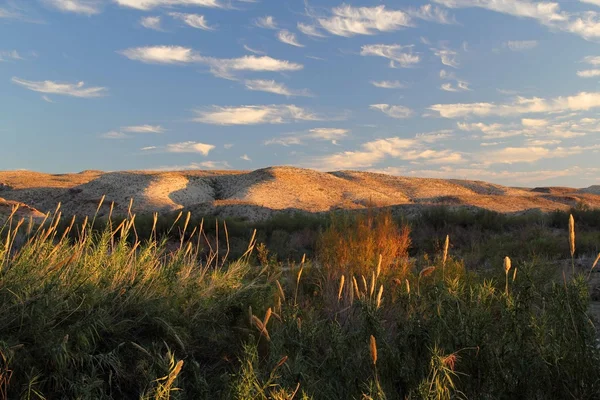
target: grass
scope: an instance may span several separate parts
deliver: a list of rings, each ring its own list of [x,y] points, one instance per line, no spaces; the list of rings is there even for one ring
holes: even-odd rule
[[[595,322],[588,313],[589,298],[587,278],[592,264],[582,273],[561,277],[547,259],[506,252],[488,267],[468,268],[461,255],[471,250],[452,234],[464,218],[468,228],[483,223],[500,235],[510,234],[515,220],[496,216],[477,217],[459,216],[438,230],[439,248],[429,254],[421,249],[406,260],[407,241],[436,224],[412,221],[412,233],[383,214],[329,221],[318,228],[316,248],[326,247],[327,268],[322,268],[318,258],[310,257],[283,265],[270,256],[268,246],[262,246],[261,262],[256,258],[262,233],[239,228],[247,234],[245,249],[232,257],[226,237],[232,238],[231,223],[199,221],[183,215],[166,223],[155,217],[141,222],[133,215],[114,221],[62,222],[59,215],[39,226],[10,218],[0,232],[0,398],[31,399],[77,398],[82,399],[446,399],[462,398],[487,399],[596,399],[600,390],[600,359]],[[568,214],[562,227],[563,254],[549,253],[570,261]],[[584,250],[579,242],[592,230],[574,214],[578,253]],[[352,248],[357,261],[349,261],[346,245]],[[306,228],[300,223],[289,229]]]

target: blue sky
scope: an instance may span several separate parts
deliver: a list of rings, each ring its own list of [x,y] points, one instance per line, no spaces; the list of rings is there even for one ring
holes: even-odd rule
[[[583,187],[600,183],[600,0],[562,1],[547,3],[519,0],[345,1],[245,0],[0,0],[0,169],[26,169],[59,173],[90,169],[113,170],[138,169],[254,169],[272,165],[290,165],[327,170],[354,169],[412,176],[478,179],[512,185],[566,185]]]

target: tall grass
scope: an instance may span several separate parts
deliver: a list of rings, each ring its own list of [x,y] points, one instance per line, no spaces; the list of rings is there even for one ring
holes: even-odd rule
[[[363,219],[334,221],[319,240],[321,260],[304,259],[285,268],[261,267],[253,256],[258,237],[249,233],[247,249],[234,260],[227,252],[227,228],[220,223],[210,228],[222,238],[206,234],[204,222],[182,214],[166,229],[180,231],[177,239],[159,234],[160,219],[154,216],[147,232],[141,232],[134,216],[106,222],[103,230],[92,229],[93,221],[62,223],[58,212],[40,225],[10,218],[0,231],[0,398],[29,399],[77,398],[82,399],[440,399],[464,398],[485,399],[596,399],[600,390],[600,353],[593,321],[588,312],[589,297],[586,277],[579,273],[556,281],[548,263],[515,260],[502,266],[502,257],[488,271],[467,271],[462,261],[448,251],[451,235],[438,254],[410,260],[405,257],[410,235],[387,216],[369,215]]]

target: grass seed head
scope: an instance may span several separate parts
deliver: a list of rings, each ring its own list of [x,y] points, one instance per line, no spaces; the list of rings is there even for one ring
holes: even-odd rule
[[[574,219],[572,214],[570,214],[569,219],[569,240],[571,257],[573,257],[575,253],[575,224]]]
[[[372,334],[370,337],[370,352],[372,364],[375,366],[377,361],[378,356],[377,351],[377,345],[375,337]]]

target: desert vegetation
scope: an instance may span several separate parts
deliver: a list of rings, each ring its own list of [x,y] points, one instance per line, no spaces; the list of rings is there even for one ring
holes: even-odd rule
[[[600,212],[592,210],[572,210],[573,223],[566,212],[512,216],[488,212],[465,212],[436,207],[411,220],[380,211],[322,216],[285,216],[259,223],[236,220],[220,221],[187,214],[74,219],[62,220],[59,210],[39,224],[9,216],[0,233],[0,398],[157,399],[502,399],[597,398],[600,391],[600,353],[595,319],[590,310],[590,281],[598,268]]]

